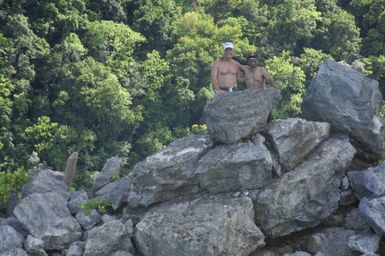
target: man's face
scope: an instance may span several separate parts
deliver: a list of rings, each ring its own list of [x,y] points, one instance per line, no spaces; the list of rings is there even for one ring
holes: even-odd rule
[[[234,52],[232,48],[226,48],[224,51],[224,57],[228,58],[232,58],[234,54]]]
[[[258,64],[258,60],[255,58],[249,58],[248,61],[248,65],[252,67],[256,67]]]

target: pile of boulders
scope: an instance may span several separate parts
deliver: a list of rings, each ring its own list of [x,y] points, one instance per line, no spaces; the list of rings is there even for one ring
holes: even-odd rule
[[[219,255],[304,256],[308,255],[329,256],[375,255],[381,251],[381,239],[385,229],[385,164],[362,171],[351,171],[357,153],[375,158],[381,155],[383,140],[383,121],[378,115],[381,96],[375,81],[364,77],[357,71],[329,60],[324,63],[309,88],[303,103],[304,118],[269,121],[273,107],[280,103],[280,91],[275,89],[251,90],[217,95],[206,106],[204,117],[208,127],[208,134],[180,138],[161,151],[138,163],[127,177],[117,178],[121,163],[119,157],[113,157],[107,161],[88,192],[69,192],[62,173],[49,170],[31,170],[32,181],[22,187],[23,198],[19,203],[14,196],[8,202],[5,215],[0,220],[0,256],[25,255],[115,256],[134,255],[154,256],[159,255]],[[82,205],[103,202],[109,202],[109,212],[103,213],[96,208],[86,210]]]

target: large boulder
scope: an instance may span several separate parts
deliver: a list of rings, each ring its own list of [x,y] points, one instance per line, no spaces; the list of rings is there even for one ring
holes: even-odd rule
[[[307,94],[303,97],[302,110],[303,117],[308,120],[321,121],[329,122],[334,129],[346,132],[353,138],[362,145],[364,150],[379,154],[384,150],[384,123],[382,119],[379,115],[379,111],[382,104],[382,96],[377,81],[366,77],[359,72],[345,65],[337,63],[331,60],[326,60],[321,66],[316,76],[309,86]]]
[[[115,211],[116,210],[122,206],[122,204],[127,202],[127,198],[130,186],[130,180],[127,176],[107,184],[95,193],[95,199],[100,200],[106,200],[112,203],[112,207]]]
[[[123,223],[118,220],[114,220],[106,223],[101,226],[96,227],[91,230],[87,232],[86,236],[85,247],[83,256],[100,256],[111,255],[115,252],[122,250],[126,251],[135,252],[127,229]]]
[[[182,256],[197,255],[214,256],[212,255],[225,256],[233,256],[248,255],[257,248],[264,246],[264,236],[254,223],[254,215],[252,202],[250,198],[246,197],[234,197],[224,194],[217,195],[193,200],[181,200],[171,203],[166,203],[148,211],[136,226],[135,238],[139,251],[145,256],[161,256],[178,255]]]
[[[218,94],[211,100],[207,104],[204,110],[204,119],[208,127],[208,131],[213,140],[228,144],[234,143],[243,138],[250,137],[258,132],[263,131],[267,124],[268,119],[273,107],[278,104],[280,97],[280,90],[269,88],[264,90],[246,90],[232,93]]]
[[[273,167],[272,163],[272,159],[269,151],[264,144],[265,138],[258,134],[253,140],[246,143],[242,143],[229,145],[221,145],[211,150],[199,160],[196,172],[200,182],[201,187],[207,190],[211,193],[227,192],[248,189],[258,189],[272,182],[272,171]]]
[[[175,141],[168,146],[163,150],[155,154],[148,157],[143,161],[135,165],[133,172],[127,177],[131,180],[131,185],[127,200],[130,207],[147,206],[159,202],[170,200],[180,196],[198,193],[200,190],[198,181],[194,174],[198,160],[212,147],[212,142],[208,135],[193,135],[191,136],[182,138]]]
[[[315,226],[330,215],[338,208],[340,179],[339,176],[347,167],[353,158],[356,151],[346,138],[331,137],[310,154],[307,158],[292,171],[286,173],[276,181],[267,187],[261,190],[255,200],[256,222],[265,234],[271,237],[277,237],[287,235],[294,232]]]
[[[81,239],[81,228],[77,222],[72,216],[67,206],[67,201],[59,194],[55,192],[48,193],[42,194],[39,193],[31,195],[23,199],[21,203],[15,208],[14,213],[16,217],[28,230],[34,237],[43,241],[45,250],[61,250],[66,248],[71,243]]]
[[[283,168],[283,170],[287,171],[292,169],[309,153],[317,146],[328,138],[330,133],[330,124],[323,122],[313,122],[298,118],[291,118],[272,122],[267,131],[275,148],[278,153],[279,161]]]
[[[108,159],[106,163],[104,165],[100,173],[94,178],[92,188],[93,191],[97,191],[105,185],[113,181],[113,177],[114,177],[118,174],[120,170],[121,160],[119,157],[113,157],[109,159]]]

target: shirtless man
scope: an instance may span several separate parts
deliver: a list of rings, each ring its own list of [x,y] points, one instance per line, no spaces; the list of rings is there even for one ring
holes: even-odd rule
[[[224,53],[222,57],[218,60],[214,62],[212,67],[211,74],[211,80],[215,91],[218,92],[224,91],[231,92],[237,87],[237,79],[240,80],[240,69],[241,65],[236,61],[232,59],[234,54],[234,45],[230,42],[226,42],[224,45]]]
[[[251,54],[248,58],[247,62],[248,66],[244,65],[241,66],[241,68],[244,73],[244,79],[246,83],[247,88],[250,89],[264,89],[265,87],[265,81],[268,81],[270,85],[274,88],[277,88],[275,83],[271,76],[270,75],[266,70],[265,68],[261,67],[258,66],[258,61],[255,55]]]

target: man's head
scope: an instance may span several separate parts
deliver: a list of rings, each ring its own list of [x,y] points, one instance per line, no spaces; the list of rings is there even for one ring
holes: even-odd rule
[[[230,58],[230,59],[232,58],[234,54],[234,49],[233,51],[234,47],[233,44],[231,42],[227,42],[225,43],[224,44],[224,57],[226,58]]]
[[[256,67],[258,65],[258,61],[257,57],[253,54],[250,54],[247,59],[247,64],[251,67]]]

